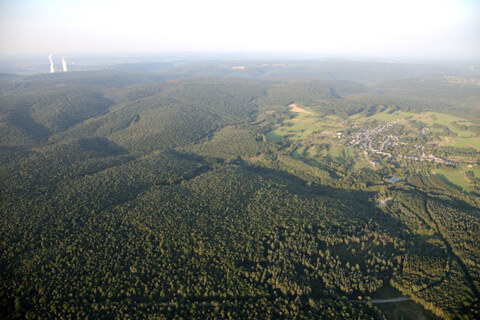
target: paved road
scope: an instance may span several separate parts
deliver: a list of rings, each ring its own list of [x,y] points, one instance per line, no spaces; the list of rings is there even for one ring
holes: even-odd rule
[[[369,302],[373,304],[388,303],[401,302],[410,300],[410,298],[408,295],[407,297],[403,297],[387,299],[375,299],[365,302],[367,303]]]

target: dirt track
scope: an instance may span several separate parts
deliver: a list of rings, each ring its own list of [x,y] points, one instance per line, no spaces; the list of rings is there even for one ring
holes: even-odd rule
[[[408,297],[398,297],[400,298],[382,299],[374,299],[366,302],[368,302],[373,304],[388,303],[401,302],[410,300],[412,298]]]

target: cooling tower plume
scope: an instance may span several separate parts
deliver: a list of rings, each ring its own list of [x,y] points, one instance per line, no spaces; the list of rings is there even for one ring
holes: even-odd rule
[[[63,72],[67,72],[67,64],[63,56],[62,60]]]
[[[49,55],[50,65],[50,73],[55,73],[54,67],[52,59],[52,54]]]

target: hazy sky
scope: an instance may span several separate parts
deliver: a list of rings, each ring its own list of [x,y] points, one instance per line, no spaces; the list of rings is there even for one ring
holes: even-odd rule
[[[316,53],[326,56],[342,55],[363,57],[368,56],[455,58],[480,58],[480,0],[345,0],[317,1],[295,0],[286,1],[256,0],[86,0],[0,0],[0,53],[64,54],[69,53],[197,51],[230,51],[297,52]]]

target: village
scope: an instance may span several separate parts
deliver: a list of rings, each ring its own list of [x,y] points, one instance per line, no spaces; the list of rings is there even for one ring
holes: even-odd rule
[[[377,154],[394,159],[398,162],[401,159],[406,159],[414,161],[428,161],[441,164],[454,164],[454,162],[450,160],[444,159],[431,153],[427,154],[425,146],[417,144],[412,146],[417,152],[406,154],[397,150],[400,146],[404,147],[411,144],[402,141],[404,137],[397,135],[384,133],[388,129],[393,127],[399,123],[402,119],[397,119],[397,120],[382,124],[372,129],[368,129],[351,135],[347,137],[350,146],[357,146],[364,150],[364,154],[368,157],[371,154]],[[369,160],[370,164],[377,166],[377,162]]]

